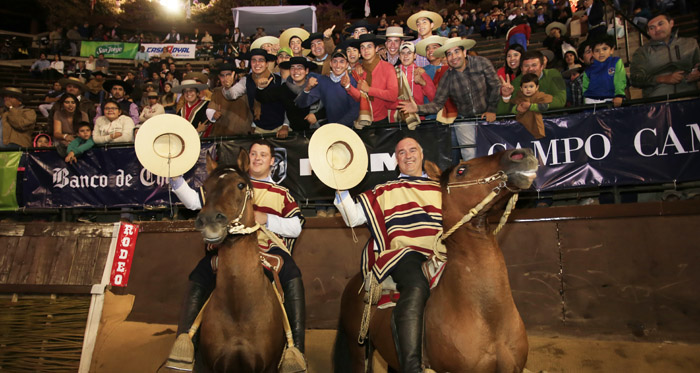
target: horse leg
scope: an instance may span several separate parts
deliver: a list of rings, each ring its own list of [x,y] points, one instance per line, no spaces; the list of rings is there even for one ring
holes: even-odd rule
[[[350,280],[345,288],[341,300],[341,310],[338,331],[335,342],[333,360],[334,364],[334,372],[339,373],[353,372],[354,373],[363,373],[365,361],[365,347],[358,343],[359,330],[364,306],[363,293],[358,294],[358,290],[361,287],[363,280],[360,272]]]

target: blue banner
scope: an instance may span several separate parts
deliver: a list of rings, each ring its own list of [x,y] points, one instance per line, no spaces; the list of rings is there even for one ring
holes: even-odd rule
[[[79,157],[78,162],[74,164],[68,164],[54,151],[40,151],[28,153],[23,188],[25,207],[34,208],[91,207],[126,207],[167,206],[169,199],[167,178],[157,176],[144,169],[138,161],[133,147],[129,148],[94,148]],[[213,148],[214,144],[202,144],[199,160],[194,168],[184,175],[189,184],[195,188],[201,186],[206,178],[206,152]],[[173,195],[175,203],[178,198]]]
[[[653,104],[619,108],[587,111],[565,116],[544,118],[546,137],[536,140],[521,124],[514,120],[477,126],[477,156],[485,156],[505,149],[518,148],[532,148],[541,163],[534,186],[538,190],[551,190],[564,188],[618,185],[651,184],[700,180],[700,128],[698,124],[698,114],[700,110],[700,100],[694,100]]]

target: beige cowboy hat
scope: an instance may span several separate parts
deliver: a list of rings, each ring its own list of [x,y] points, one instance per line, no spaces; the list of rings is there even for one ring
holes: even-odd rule
[[[177,93],[182,93],[183,90],[191,88],[195,88],[196,89],[200,92],[208,88],[207,84],[199,83],[193,79],[186,79],[188,80],[183,80],[180,84],[172,88],[172,92]]]
[[[434,57],[444,57],[447,50],[456,47],[460,46],[464,47],[465,52],[472,48],[476,45],[476,41],[469,39],[463,39],[460,37],[452,37],[454,38],[447,39],[442,46],[433,52]]]
[[[366,175],[368,163],[368,156],[366,148],[359,136],[349,127],[336,123],[328,123],[315,131],[309,142],[308,151],[309,160],[313,171],[320,181],[331,188],[338,190],[348,190],[359,184]]]
[[[416,45],[416,53],[424,57],[427,57],[427,53],[426,50],[429,45],[434,44],[439,44],[441,47],[448,38],[440,36],[433,35],[420,41]]]
[[[556,28],[560,29],[562,37],[566,34],[567,30],[567,28],[563,23],[559,22],[552,22],[546,26],[545,32],[548,37],[552,29]]]
[[[89,90],[87,86],[79,79],[81,78],[73,77],[67,77],[69,78],[64,78],[59,80],[59,82],[64,89],[69,84],[73,85],[77,87],[82,91],[80,92],[85,92]]]
[[[266,36],[255,39],[251,45],[250,49],[262,48],[262,45],[267,44],[267,43],[275,45],[275,44],[279,44],[280,40],[276,37],[270,36]]]
[[[134,142],[135,153],[142,166],[153,174],[164,177],[173,177],[182,175],[191,169],[196,163],[200,154],[200,139],[197,132],[192,123],[181,117],[173,114],[160,114],[149,119],[141,125]]]
[[[0,97],[14,97],[23,102],[27,100],[28,96],[24,94],[21,88],[11,87],[5,87],[1,89],[0,90]]]
[[[183,80],[194,80],[199,82],[203,84],[207,84],[209,80],[209,77],[205,74],[201,72],[193,71],[189,72],[184,75]]]
[[[379,37],[386,39],[390,37],[396,37],[401,39],[402,40],[412,40],[415,38],[412,36],[408,35],[408,36],[404,34],[403,29],[402,27],[398,26],[391,26],[386,29],[386,31],[384,35],[379,35]]]
[[[417,26],[416,24],[419,18],[427,18],[431,20],[434,24],[433,31],[438,29],[442,25],[443,21],[442,17],[437,13],[430,11],[423,10],[414,14],[409,17],[406,24],[413,30],[417,32]]]
[[[297,27],[293,27],[286,30],[280,34],[279,40],[279,44],[281,48],[290,47],[289,43],[293,37],[298,37],[302,42],[307,39],[310,35],[310,33],[304,29]]]

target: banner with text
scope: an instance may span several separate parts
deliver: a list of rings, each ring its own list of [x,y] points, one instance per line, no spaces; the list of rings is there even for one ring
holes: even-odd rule
[[[29,153],[24,177],[23,194],[26,208],[93,207],[124,207],[167,206],[169,202],[168,182],[167,178],[154,175],[142,167],[135,155],[134,148],[94,148],[81,156],[76,164],[68,164],[54,151],[42,151]],[[194,189],[202,185],[207,176],[205,159],[206,153],[215,145],[203,143],[199,158],[195,167],[183,176]],[[177,203],[177,197],[173,195],[173,200]]]
[[[562,188],[676,182],[700,180],[700,128],[698,124],[698,114],[700,110],[700,99],[692,100],[589,111],[558,117],[544,118],[546,137],[537,140],[517,121],[503,121],[477,127],[477,156],[488,155],[505,149],[520,148],[532,148],[541,163],[534,186],[537,190],[550,190]]]
[[[133,59],[135,57],[139,44],[137,43],[111,42],[89,41],[81,41],[80,57],[87,57],[91,55],[96,57],[100,54],[104,54],[105,58]]]
[[[415,131],[410,131],[406,128],[377,128],[367,127],[358,133],[365,145],[369,156],[368,173],[360,184],[354,188],[352,192],[361,192],[372,188],[376,185],[398,177],[398,169],[394,155],[395,145],[405,136],[415,137],[424,149],[424,159],[434,161],[443,170],[451,165],[451,132],[448,126],[436,124],[419,125]],[[275,164],[272,171],[272,177],[274,181],[288,188],[299,202],[313,202],[317,200],[331,200],[335,191],[327,187],[312,173],[308,157],[308,143],[313,132],[309,131],[301,135],[291,136],[286,139],[268,138],[275,146]],[[252,140],[222,142],[217,145],[219,163],[235,164],[240,147],[248,149]]]
[[[137,237],[139,229],[139,225],[121,222],[119,228],[118,235],[116,244],[116,248],[112,264],[112,268],[110,278],[110,285],[114,286],[125,287],[127,286]]]
[[[153,56],[161,56],[165,52],[171,54],[173,58],[182,59],[195,59],[196,44],[155,44],[145,43],[140,45],[145,46],[145,51],[149,56],[149,58]]]

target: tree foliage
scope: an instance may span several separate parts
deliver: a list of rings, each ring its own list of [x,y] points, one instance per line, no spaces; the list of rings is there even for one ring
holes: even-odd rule
[[[323,30],[333,25],[337,25],[336,30],[340,30],[344,25],[347,19],[349,18],[343,9],[342,5],[336,5],[329,1],[327,2],[316,5],[316,14],[319,25],[318,29]]]

